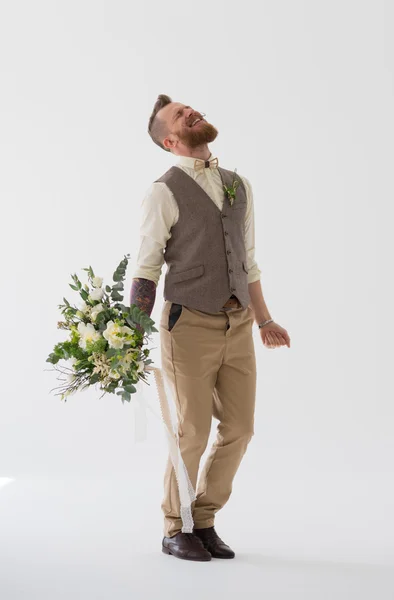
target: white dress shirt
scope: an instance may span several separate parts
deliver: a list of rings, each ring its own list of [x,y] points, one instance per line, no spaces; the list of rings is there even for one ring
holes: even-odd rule
[[[164,251],[167,242],[171,235],[171,229],[179,217],[179,208],[172,192],[164,182],[153,182],[146,192],[141,204],[142,213],[140,223],[140,245],[137,257],[137,263],[133,278],[143,278],[154,281],[157,287],[160,278],[164,259]],[[175,166],[182,169],[200,185],[221,211],[225,195],[224,194],[221,177],[217,169],[205,168],[195,171],[194,166],[195,158],[186,156],[178,156],[178,161]],[[251,185],[248,179],[243,176],[238,176],[243,180],[246,190],[247,202],[245,220],[245,243],[248,271],[248,283],[259,280],[261,272],[255,260],[255,234],[253,197]],[[214,158],[211,153],[209,160]]]

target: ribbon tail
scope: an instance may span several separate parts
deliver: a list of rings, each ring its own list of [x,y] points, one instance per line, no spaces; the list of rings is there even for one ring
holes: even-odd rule
[[[159,398],[159,402],[163,421],[165,426],[169,448],[170,457],[173,465],[179,492],[181,509],[182,533],[192,533],[194,525],[191,506],[193,501],[196,500],[196,493],[188,475],[181,453],[177,426],[172,419],[170,406],[166,390],[168,391],[169,387],[165,373],[161,369],[154,367],[149,367],[153,372]],[[176,406],[172,397],[172,407]]]

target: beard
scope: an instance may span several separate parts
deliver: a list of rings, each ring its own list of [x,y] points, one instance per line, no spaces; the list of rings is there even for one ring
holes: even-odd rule
[[[184,126],[180,131],[176,132],[181,142],[190,148],[195,148],[202,145],[207,144],[214,141],[218,135],[218,131],[213,125],[206,121],[201,121],[192,127]]]

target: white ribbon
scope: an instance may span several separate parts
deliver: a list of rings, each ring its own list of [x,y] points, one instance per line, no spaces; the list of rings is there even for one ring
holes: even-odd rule
[[[146,367],[146,371],[153,371],[154,378],[161,411],[161,417],[153,410],[149,403],[149,399],[146,398],[144,391],[145,382],[140,381],[135,385],[137,392],[131,395],[131,399],[134,409],[134,414],[135,422],[134,426],[135,436],[135,442],[141,442],[147,439],[147,408],[157,417],[163,420],[165,427],[171,460],[173,465],[178,487],[180,499],[180,514],[182,522],[182,533],[192,533],[194,525],[192,515],[191,504],[196,498],[196,494],[187,472],[180,450],[176,411],[176,405],[169,386],[165,372],[161,369],[150,365]]]

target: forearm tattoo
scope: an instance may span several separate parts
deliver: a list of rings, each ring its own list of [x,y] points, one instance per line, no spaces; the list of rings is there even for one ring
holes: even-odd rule
[[[133,278],[132,283],[130,295],[130,305],[134,304],[138,306],[139,309],[143,311],[150,316],[155,302],[156,292],[156,285],[153,281],[143,278]]]

